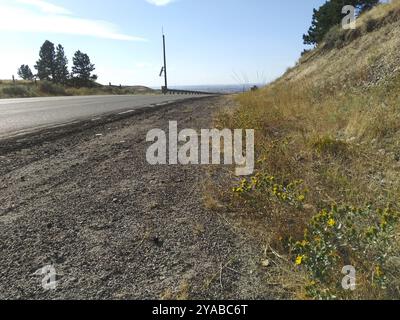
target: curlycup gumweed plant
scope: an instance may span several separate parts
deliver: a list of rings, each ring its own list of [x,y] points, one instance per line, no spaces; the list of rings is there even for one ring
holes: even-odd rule
[[[323,210],[313,217],[304,233],[304,238],[299,241],[291,241],[289,246],[291,250],[294,265],[307,271],[310,279],[310,285],[307,289],[311,297],[316,298],[337,297],[342,292],[339,281],[341,268],[346,265],[352,265],[361,273],[365,275],[365,279],[371,279],[368,285],[377,288],[386,289],[389,282],[390,271],[384,269],[388,258],[396,254],[396,249],[393,245],[393,235],[398,225],[400,217],[399,212],[390,208],[374,210],[370,207],[362,209],[348,206],[340,207],[335,205],[329,210]],[[324,290],[317,290],[318,283]],[[325,296],[321,295],[323,291]]]
[[[287,204],[295,206],[302,206],[302,205],[306,198],[307,190],[302,187],[304,182],[301,180],[296,180],[287,184],[278,183],[276,178],[270,175],[262,173],[257,173],[257,174],[247,179],[243,179],[238,186],[233,188],[232,191],[237,194],[251,198],[252,196],[256,197],[261,195],[278,200]]]

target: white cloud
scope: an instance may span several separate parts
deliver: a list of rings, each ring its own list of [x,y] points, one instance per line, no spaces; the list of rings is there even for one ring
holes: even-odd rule
[[[165,6],[173,2],[175,0],[145,0],[149,3],[157,6]]]
[[[115,25],[106,21],[86,19],[81,18],[70,15],[71,12],[64,8],[39,0],[16,0],[21,5],[5,5],[0,3],[0,31],[19,32],[52,33],[84,36],[88,36],[100,38],[127,41],[146,41],[145,39],[120,33]],[[39,8],[39,12],[25,7],[26,4],[34,5],[37,8]]]
[[[55,14],[72,14],[70,13],[72,12],[67,9],[60,6],[58,6],[48,2],[40,0],[17,0],[18,3],[31,5],[36,7],[40,9],[42,11],[46,13]]]

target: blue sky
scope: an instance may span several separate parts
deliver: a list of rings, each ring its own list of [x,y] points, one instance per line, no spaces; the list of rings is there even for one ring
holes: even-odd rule
[[[65,47],[69,60],[77,49],[89,54],[96,67],[100,82],[106,84],[110,81],[114,84],[160,86],[163,80],[158,76],[162,63],[162,53],[161,30],[163,26],[167,37],[169,76],[171,85],[230,84],[247,81],[252,82],[270,81],[284,72],[287,67],[294,65],[303,49],[302,34],[306,32],[311,22],[312,9],[321,5],[325,0],[174,0],[120,0],[116,1],[72,0],[0,0],[0,30],[1,42],[0,79],[9,79],[21,64],[29,64],[32,68],[37,59],[40,46],[47,39],[56,44],[60,43]]]

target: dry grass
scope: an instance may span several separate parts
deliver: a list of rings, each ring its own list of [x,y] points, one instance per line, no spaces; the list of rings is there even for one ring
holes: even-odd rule
[[[190,296],[190,286],[188,280],[184,279],[180,283],[178,288],[174,290],[169,288],[164,291],[160,294],[160,299],[166,301],[170,301],[174,300],[181,301],[185,301],[189,300]]]
[[[221,113],[216,120],[219,127],[256,129],[256,154],[258,161],[257,170],[259,174],[271,176],[277,185],[287,186],[293,181],[302,180],[306,195],[302,206],[293,205],[274,196],[266,189],[258,190],[254,186],[251,192],[237,195],[227,192],[225,198],[245,227],[256,224],[265,232],[257,232],[257,236],[269,235],[267,241],[276,251],[287,259],[287,263],[280,261],[280,268],[288,269],[288,274],[277,279],[284,287],[296,287],[297,298],[310,297],[306,281],[291,282],[297,272],[303,274],[304,270],[295,269],[288,245],[289,241],[303,240],[304,229],[310,228],[310,220],[321,210],[329,207],[333,204],[366,208],[369,204],[374,208],[392,208],[395,213],[400,211],[400,112],[399,108],[400,72],[397,66],[400,59],[400,22],[395,19],[362,36],[340,49],[335,48],[328,52],[318,49],[306,54],[297,67],[291,70],[273,84],[257,92],[246,93],[236,98],[239,106],[234,113]],[[351,293],[331,287],[310,295],[314,297],[332,297],[348,299],[368,298],[373,299],[400,298],[400,289],[395,280],[399,278],[398,252],[400,252],[399,229],[393,221],[394,229],[385,229],[385,236],[390,238],[383,265],[375,265],[375,259],[380,253],[369,249],[368,254],[374,271],[352,254],[348,258],[360,268],[358,289]],[[360,19],[361,26],[371,19],[384,19],[400,8],[400,1],[388,6],[380,6]],[[376,285],[377,273],[381,268],[385,268],[385,284]],[[397,262],[397,268],[386,267],[389,258]],[[371,217],[371,227],[375,222],[375,218]],[[357,219],[350,222],[357,225]],[[331,282],[320,284],[330,286]]]
[[[397,0],[390,4],[381,5],[357,19],[357,28],[359,36],[354,39],[350,38],[341,43],[339,47],[333,47],[326,51],[325,44],[305,54],[299,61],[298,65],[294,68],[290,69],[279,81],[284,81],[311,79],[313,83],[323,87],[328,87],[333,89],[348,88],[355,86],[367,86],[390,80],[391,75],[399,71],[400,52],[398,49],[400,45],[400,1]],[[378,21],[371,30],[366,31],[366,24],[371,20]],[[341,37],[340,32],[354,32],[337,29],[337,33],[336,37]]]

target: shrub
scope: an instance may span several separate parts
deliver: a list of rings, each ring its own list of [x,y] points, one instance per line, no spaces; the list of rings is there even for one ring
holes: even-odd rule
[[[45,94],[54,95],[58,96],[61,95],[67,95],[67,94],[64,87],[60,85],[55,84],[48,81],[41,81],[39,84],[39,91]]]
[[[379,25],[378,20],[372,19],[373,18],[369,19],[365,22],[365,29],[367,33],[372,32],[377,28],[379,27]]]
[[[345,40],[345,33],[343,29],[338,25],[330,29],[327,33],[324,38],[324,48],[328,49],[337,48],[338,48],[342,46]]]
[[[346,43],[352,42],[353,41],[358,38],[362,36],[362,31],[361,33],[360,29],[351,29],[347,31],[345,35],[345,39]]]
[[[335,139],[328,136],[323,136],[325,137],[320,137],[312,144],[314,149],[318,150],[317,151],[320,155],[327,154],[335,156],[341,156],[346,155],[347,151],[348,151],[348,147],[347,143],[340,140]]]
[[[363,32],[359,29],[353,29],[345,30],[338,26],[333,28],[326,34],[326,35],[324,39],[324,48],[326,49],[341,48],[362,36]]]
[[[325,299],[344,297],[345,292],[341,286],[343,275],[341,271],[344,266],[351,265],[357,270],[357,284],[366,290],[383,291],[390,290],[393,295],[395,279],[395,274],[388,264],[398,252],[393,240],[393,234],[398,226],[400,216],[399,212],[390,208],[374,210],[370,207],[364,208],[356,208],[348,206],[339,207],[335,205],[329,210],[323,210],[313,217],[304,233],[304,238],[299,241],[289,241],[289,245],[293,258],[293,263],[298,267],[305,269],[310,279],[309,284],[306,288],[307,294],[310,298]]]
[[[31,96],[31,94],[28,87],[24,86],[7,86],[9,87],[4,87],[2,90],[3,94],[10,97],[27,97]]]

